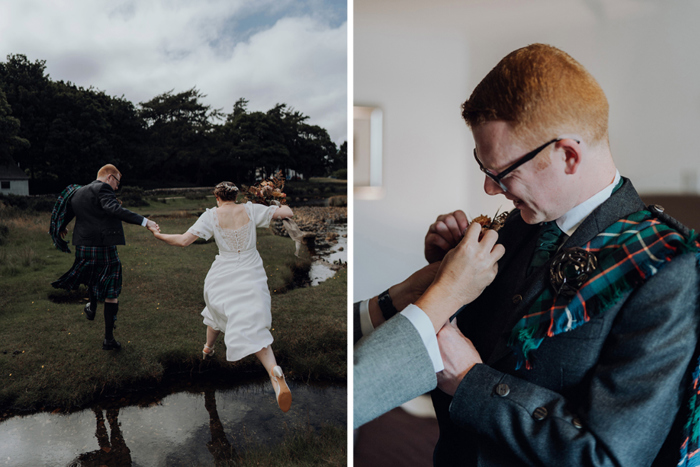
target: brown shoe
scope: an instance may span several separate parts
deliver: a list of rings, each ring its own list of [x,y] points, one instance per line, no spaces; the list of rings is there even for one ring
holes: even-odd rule
[[[278,405],[283,412],[287,412],[291,408],[292,398],[291,393],[287,384],[283,373],[281,367],[275,366],[270,374],[273,388],[275,391]]]

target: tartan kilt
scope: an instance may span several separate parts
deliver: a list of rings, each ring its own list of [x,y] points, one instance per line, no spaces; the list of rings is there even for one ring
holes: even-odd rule
[[[105,298],[118,298],[122,285],[122,267],[117,251],[117,247],[113,245],[96,247],[76,246],[75,259],[72,268],[56,281],[52,283],[52,287],[74,290],[81,284],[88,286],[96,299],[103,302]]]

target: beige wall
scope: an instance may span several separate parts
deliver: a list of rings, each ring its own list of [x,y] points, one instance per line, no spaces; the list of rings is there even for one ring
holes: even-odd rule
[[[585,65],[600,82],[611,104],[610,127],[612,153],[622,174],[632,179],[641,193],[697,192],[700,161],[693,148],[700,121],[700,54],[700,29],[693,24],[700,15],[700,3],[689,0],[666,2],[658,0],[482,0],[476,1],[354,0],[354,100],[357,105],[382,107],[384,118],[384,198],[371,201],[356,200],[354,206],[354,291],[356,300],[376,294],[425,264],[421,253],[424,232],[438,214],[461,208],[470,216],[513,207],[504,197],[491,198],[482,193],[483,180],[471,158],[473,141],[460,116],[460,106],[480,79],[508,52],[533,42],[545,42],[561,48]]]

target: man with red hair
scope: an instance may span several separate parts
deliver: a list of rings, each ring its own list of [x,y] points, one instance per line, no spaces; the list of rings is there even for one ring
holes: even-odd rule
[[[158,225],[142,216],[122,207],[115,194],[121,182],[121,173],[113,164],[107,164],[99,170],[95,181],[72,192],[65,203],[65,215],[57,228],[63,238],[67,233],[67,226],[74,217],[76,218],[72,242],[76,246],[75,261],[71,269],[51,285],[57,288],[77,289],[81,283],[88,287],[90,300],[83,310],[88,320],[94,320],[98,302],[104,301],[105,337],[103,344],[103,350],[120,350],[121,344],[114,339],[113,331],[118,309],[118,297],[121,291],[122,281],[122,267],[117,251],[117,245],[125,245],[125,237],[121,221],[144,226],[151,230],[159,231]]]
[[[485,175],[484,190],[491,195],[503,195],[515,205],[498,236],[505,249],[496,278],[475,301],[459,310],[455,326],[445,325],[437,335],[444,366],[432,397],[441,429],[434,456],[435,465],[476,466],[677,465],[686,415],[682,408],[698,338],[696,244],[685,228],[664,214],[659,207],[646,208],[629,180],[620,176],[613,161],[608,140],[608,102],[600,86],[581,64],[557,48],[536,43],[510,53],[480,82],[463,106],[463,116],[475,137],[474,161]],[[438,261],[459,242],[468,223],[462,210],[438,217],[425,236],[425,255],[429,262]]]

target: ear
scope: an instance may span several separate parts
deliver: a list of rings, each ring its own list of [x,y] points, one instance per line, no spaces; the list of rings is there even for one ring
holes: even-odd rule
[[[556,143],[556,147],[564,151],[565,172],[569,175],[572,175],[576,173],[581,163],[582,153],[582,149],[580,144],[577,140],[570,138],[566,138]]]

